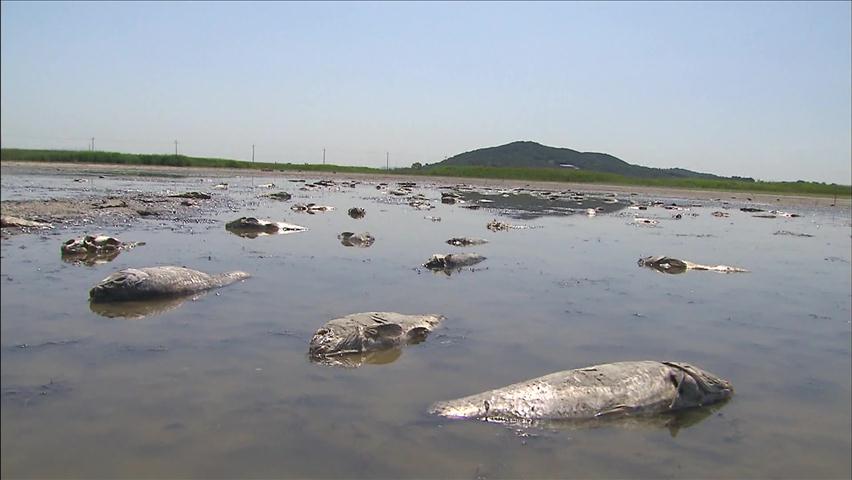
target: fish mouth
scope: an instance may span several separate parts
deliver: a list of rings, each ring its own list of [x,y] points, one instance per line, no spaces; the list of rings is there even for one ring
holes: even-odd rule
[[[665,364],[678,369],[682,371],[693,379],[703,395],[707,398],[708,403],[724,400],[732,397],[734,390],[733,386],[731,382],[714,374],[697,368],[687,363],[675,362],[662,362]]]
[[[427,411],[429,414],[436,415],[452,419],[457,419],[478,418],[484,416],[489,411],[489,401],[469,401],[462,399],[458,400],[439,401],[432,404]]]

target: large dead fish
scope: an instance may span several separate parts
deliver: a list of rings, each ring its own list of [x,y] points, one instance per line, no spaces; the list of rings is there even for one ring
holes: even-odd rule
[[[724,265],[719,265],[711,266],[698,264],[670,257],[662,256],[650,256],[638,259],[638,265],[654,269],[664,273],[676,274],[683,273],[687,270],[707,270],[725,273],[750,272],[746,269]]]
[[[102,235],[88,235],[78,238],[73,238],[63,242],[61,249],[62,259],[67,262],[76,263],[82,263],[91,266],[100,263],[105,263],[114,259],[121,251],[128,250],[137,246],[145,245],[145,242],[123,242],[113,237]]]
[[[226,230],[239,236],[249,238],[255,238],[259,236],[275,234],[284,234],[307,231],[307,228],[297,225],[291,224],[284,222],[274,222],[266,220],[262,220],[252,217],[242,217],[225,225]]]
[[[448,271],[474,265],[484,261],[487,257],[473,253],[461,253],[457,254],[433,254],[429,260],[422,265],[432,270],[441,270]]]
[[[543,420],[581,420],[610,416],[658,414],[707,405],[725,400],[734,393],[731,383],[713,374],[686,363],[676,362],[634,361],[605,364],[554,373],[494,390],[454,400],[437,402],[430,407],[429,413],[451,418],[472,418],[500,422]]]
[[[236,271],[213,275],[187,268],[174,266],[161,266],[136,269],[132,268],[121,270],[111,275],[100,282],[90,290],[90,300],[96,302],[134,300],[162,297],[186,295],[224,286],[249,277],[248,273]]]
[[[329,321],[315,333],[310,342],[309,354],[314,362],[336,365],[358,366],[361,362],[344,361],[338,357],[366,355],[372,352],[398,348],[404,345],[422,342],[434,328],[438,326],[444,317],[432,314],[422,315],[408,315],[391,312],[366,312],[353,314]]]

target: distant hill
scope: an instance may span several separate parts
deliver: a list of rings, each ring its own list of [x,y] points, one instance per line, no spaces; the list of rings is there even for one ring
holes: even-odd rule
[[[440,165],[510,167],[549,167],[585,170],[610,173],[639,178],[691,178],[720,179],[724,178],[713,174],[701,173],[679,168],[665,169],[653,168],[630,164],[614,156],[605,153],[581,152],[566,148],[551,147],[528,141],[517,141],[504,145],[474,150],[456,155],[434,165]]]

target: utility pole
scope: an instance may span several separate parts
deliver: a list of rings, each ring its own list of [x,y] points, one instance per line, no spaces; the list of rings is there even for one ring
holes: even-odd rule
[[[178,154],[178,141],[176,140],[174,141],[175,147],[175,156],[179,155]]]
[[[325,165],[326,161],[326,148],[323,148],[323,165]]]
[[[389,152],[386,152],[386,170],[389,170]]]
[[[256,161],[255,160],[255,146],[253,143],[252,148],[252,162]]]
[[[95,137],[91,137],[91,151],[94,151],[95,147]]]

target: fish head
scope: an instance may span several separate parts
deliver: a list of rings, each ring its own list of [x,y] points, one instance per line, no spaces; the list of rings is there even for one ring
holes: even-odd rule
[[[468,397],[452,400],[435,402],[429,408],[428,413],[445,417],[458,419],[471,418],[486,418],[492,406],[488,400],[477,395],[473,397]]]
[[[730,382],[716,375],[686,363],[678,362],[663,362],[676,370],[672,374],[672,382],[677,386],[677,396],[671,405],[672,409],[688,408],[711,404],[725,400],[733,396],[733,387]]]
[[[340,331],[336,328],[326,326],[317,330],[310,342],[309,353],[311,356],[316,358],[328,356],[362,352],[364,349],[364,338],[357,330],[353,330]]]
[[[431,269],[442,269],[446,268],[447,264],[446,259],[447,255],[441,254],[433,254],[431,258],[427,262],[422,265],[425,267]]]
[[[139,293],[139,286],[148,278],[148,274],[143,271],[136,269],[124,269],[109,276],[100,282],[90,290],[90,300],[95,301],[125,300],[137,297]]]
[[[686,263],[681,260],[669,257],[661,256],[651,256],[639,259],[638,265],[654,269],[660,272],[674,274],[684,273],[688,268]]]
[[[61,250],[63,254],[71,254],[86,253],[87,251],[85,241],[86,236],[82,238],[72,239],[65,241],[62,245]]]

